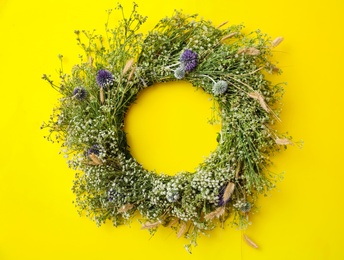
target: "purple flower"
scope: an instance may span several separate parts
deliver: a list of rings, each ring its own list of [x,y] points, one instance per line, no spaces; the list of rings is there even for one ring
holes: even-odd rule
[[[191,50],[187,49],[181,54],[180,59],[181,64],[182,62],[182,66],[186,72],[189,72],[193,70],[197,67],[198,63],[198,57],[197,53],[196,53]]]
[[[105,88],[112,85],[114,81],[114,75],[113,77],[112,73],[107,70],[103,69],[99,70],[96,77],[96,81],[98,85],[102,88]]]
[[[99,145],[96,144],[94,145],[88,150],[87,154],[89,155],[94,154],[98,156],[99,156],[100,152],[100,150]]]
[[[76,87],[73,91],[73,97],[74,97],[79,100],[84,100],[87,96],[87,92],[84,88],[80,87]]]

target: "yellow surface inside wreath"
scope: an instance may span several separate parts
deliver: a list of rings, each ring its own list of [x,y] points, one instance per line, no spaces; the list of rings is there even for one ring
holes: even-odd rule
[[[217,144],[216,138],[221,128],[215,102],[210,95],[206,93],[200,88],[193,87],[192,84],[185,81],[174,81],[170,82],[155,84],[140,92],[137,100],[131,107],[127,114],[125,122],[128,143],[130,147],[131,154],[147,169],[156,171],[158,173],[164,173],[172,175],[178,172],[184,171],[193,172],[198,165],[216,148]]]

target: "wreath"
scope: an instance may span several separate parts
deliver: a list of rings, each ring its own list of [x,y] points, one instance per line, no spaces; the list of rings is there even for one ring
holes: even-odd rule
[[[291,144],[290,138],[280,134],[272,127],[278,118],[280,101],[283,91],[282,84],[273,84],[267,80],[264,73],[280,73],[280,69],[270,61],[272,49],[282,41],[282,36],[272,40],[258,30],[248,34],[242,33],[243,25],[228,26],[224,23],[216,27],[211,22],[175,10],[174,16],[164,18],[146,35],[139,33],[140,27],[147,19],[138,13],[135,5],[129,17],[123,16],[116,27],[110,29],[107,21],[105,37],[89,31],[76,31],[78,45],[83,49],[85,55],[80,55],[80,63],[74,66],[69,75],[60,69],[58,86],[49,75],[42,76],[60,93],[61,97],[50,118],[41,128],[49,128],[48,140],[59,142],[68,160],[69,166],[77,171],[72,189],[76,196],[75,203],[79,212],[92,219],[99,225],[109,220],[116,226],[130,222],[137,214],[144,228],[154,233],[161,225],[174,229],[178,237],[187,237],[190,242],[186,248],[196,244],[197,236],[222,224],[230,217],[231,224],[239,228],[245,228],[249,222],[248,215],[256,210],[255,204],[259,194],[266,194],[281,176],[268,170],[271,155]],[[127,110],[142,90],[156,83],[184,80],[210,94],[219,106],[218,113],[222,127],[217,139],[218,145],[215,151],[192,172],[181,172],[173,176],[161,174],[144,169],[130,154],[124,129],[124,120]],[[251,245],[256,246],[250,239],[245,237]],[[123,11],[122,5],[118,5],[117,10]]]

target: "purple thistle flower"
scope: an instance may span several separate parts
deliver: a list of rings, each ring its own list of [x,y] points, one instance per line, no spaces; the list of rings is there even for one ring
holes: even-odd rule
[[[189,72],[193,70],[197,67],[198,63],[198,57],[197,53],[196,53],[191,50],[187,49],[181,54],[180,59],[181,64],[182,62],[182,66],[186,72]]]
[[[107,70],[103,69],[99,70],[96,77],[96,81],[98,85],[102,88],[105,88],[112,85],[114,81],[114,75],[113,77],[112,73]]]
[[[84,100],[87,96],[87,92],[84,88],[80,87],[76,87],[73,91],[73,97],[74,97],[79,100]]]
[[[95,154],[97,156],[99,156],[100,152],[100,150],[99,145],[96,144],[94,145],[89,149],[87,153],[88,155]]]

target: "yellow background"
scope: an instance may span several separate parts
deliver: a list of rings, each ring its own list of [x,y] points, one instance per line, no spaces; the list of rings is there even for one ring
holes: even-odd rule
[[[129,227],[113,228],[110,224],[97,228],[93,222],[78,216],[72,203],[73,197],[71,189],[74,173],[67,168],[64,158],[58,155],[59,148],[43,139],[43,132],[39,130],[41,123],[49,117],[52,107],[56,102],[57,94],[40,78],[43,73],[54,74],[59,67],[58,54],[64,54],[66,70],[78,61],[77,55],[80,51],[76,45],[74,29],[95,29],[102,32],[105,21],[105,10],[113,7],[116,2],[111,0],[93,1],[68,0],[52,1],[26,1],[0,0],[0,109],[1,113],[0,128],[0,260],[25,259],[344,259],[343,242],[344,225],[343,202],[343,113],[343,76],[344,3],[339,0],[315,1],[238,0],[234,1],[212,0],[180,0],[170,1],[138,0],[139,13],[150,16],[145,29],[151,29],[159,19],[172,13],[174,9],[182,9],[188,13],[197,13],[217,24],[227,20],[231,23],[245,23],[247,32],[259,28],[273,37],[284,36],[286,40],[273,52],[284,72],[282,76],[270,78],[275,82],[288,81],[283,102],[282,123],[277,126],[282,131],[288,131],[296,139],[304,139],[304,148],[289,147],[287,151],[275,156],[273,170],[277,172],[286,171],[285,178],[269,198],[260,198],[261,211],[252,217],[253,225],[245,232],[261,247],[256,251],[242,242],[240,231],[229,228],[212,232],[210,237],[202,237],[190,256],[183,248],[184,239],[177,240],[171,230],[163,229],[151,239],[147,231],[141,231],[136,221]],[[129,10],[132,1],[123,1],[123,5]]]

